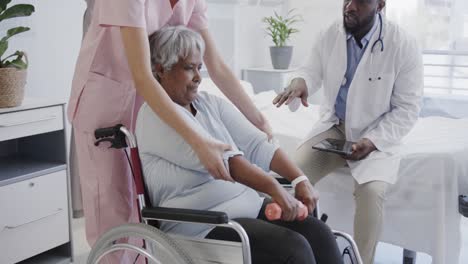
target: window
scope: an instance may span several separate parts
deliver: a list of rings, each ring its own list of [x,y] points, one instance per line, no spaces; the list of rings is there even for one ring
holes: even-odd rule
[[[419,41],[424,53],[425,87],[425,93],[460,94],[468,95],[468,0],[393,0],[387,2],[386,15],[392,20],[397,22],[417,38]]]

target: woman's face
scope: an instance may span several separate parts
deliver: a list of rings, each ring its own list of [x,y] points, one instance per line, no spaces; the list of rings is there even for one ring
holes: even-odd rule
[[[200,72],[202,65],[202,56],[198,50],[194,50],[186,59],[181,59],[169,70],[165,70],[160,67],[157,69],[160,83],[173,101],[181,106],[186,107],[196,98],[198,87],[201,82],[201,77]]]

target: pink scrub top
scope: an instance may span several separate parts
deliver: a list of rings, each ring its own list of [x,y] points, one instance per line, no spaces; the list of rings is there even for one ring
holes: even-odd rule
[[[206,13],[207,8],[205,0],[179,0],[172,9],[170,0],[96,0],[89,29],[83,41],[76,66],[68,108],[68,117],[70,121],[78,131],[92,132],[97,128],[105,126],[111,126],[122,120],[123,116],[134,108],[135,100],[135,92],[134,85],[121,38],[119,26],[145,28],[149,35],[166,25],[184,25],[197,31],[208,28]]]

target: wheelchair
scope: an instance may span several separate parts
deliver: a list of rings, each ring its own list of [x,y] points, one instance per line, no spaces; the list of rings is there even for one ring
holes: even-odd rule
[[[112,127],[97,129],[95,132],[96,146],[103,142],[110,142],[110,147],[124,151],[131,168],[136,189],[140,223],[130,223],[118,226],[108,231],[98,239],[91,250],[87,260],[87,264],[98,264],[109,254],[121,251],[131,252],[133,263],[137,263],[175,264],[223,263],[228,264],[251,264],[251,256],[248,236],[240,224],[228,218],[227,214],[223,212],[156,207],[151,207],[145,189],[140,158],[135,137],[127,128],[120,124]],[[240,238],[240,242],[236,242],[186,237],[166,234],[157,228],[160,221],[179,222],[210,225],[217,227],[227,227],[236,231]],[[332,231],[336,238],[345,263],[363,264],[357,247],[352,237],[344,232]],[[281,184],[287,188],[291,188],[290,183],[283,178],[278,178]],[[314,213],[315,218],[319,215],[318,206]],[[327,217],[324,213],[320,219],[325,222]],[[131,238],[139,243],[130,243]],[[127,150],[131,153],[129,157]]]

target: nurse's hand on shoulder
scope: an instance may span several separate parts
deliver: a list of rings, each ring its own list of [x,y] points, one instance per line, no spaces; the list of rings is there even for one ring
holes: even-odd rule
[[[216,179],[229,181],[234,182],[233,178],[229,174],[224,164],[223,157],[224,152],[233,148],[228,144],[223,143],[219,141],[207,138],[203,138],[201,142],[193,147],[193,148],[201,162],[210,174]]]
[[[368,156],[371,152],[376,150],[376,148],[372,141],[366,138],[363,138],[356,143],[351,146],[353,150],[352,154],[348,156],[344,156],[345,159],[358,161],[356,160],[361,160]]]
[[[284,104],[287,105],[292,102],[294,98],[300,98],[302,103],[305,107],[308,107],[308,103],[307,101],[308,95],[308,91],[305,80],[302,78],[296,78],[292,80],[290,84],[284,91],[277,95],[273,101],[273,104],[279,107]]]

